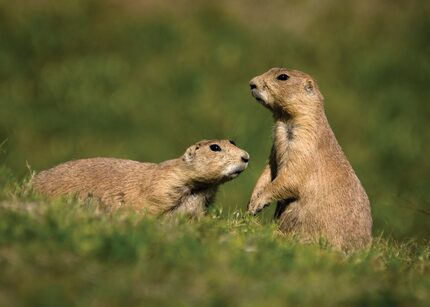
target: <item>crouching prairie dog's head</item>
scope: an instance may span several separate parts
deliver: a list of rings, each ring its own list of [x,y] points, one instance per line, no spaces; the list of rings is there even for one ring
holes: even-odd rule
[[[308,114],[313,111],[317,111],[323,109],[323,97],[319,90],[317,83],[312,77],[300,71],[294,70],[289,70],[285,68],[272,68],[261,75],[254,77],[250,82],[251,92],[255,99],[275,114],[287,114],[293,116],[303,114]]]
[[[203,140],[187,148],[182,158],[188,168],[193,174],[194,180],[204,183],[222,183],[237,177],[242,172],[247,168],[249,159],[250,158],[248,153],[242,149],[236,146],[234,142],[230,140]]]

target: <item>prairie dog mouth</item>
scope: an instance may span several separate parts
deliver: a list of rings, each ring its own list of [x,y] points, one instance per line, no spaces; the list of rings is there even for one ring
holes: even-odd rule
[[[265,105],[267,104],[267,98],[263,91],[261,92],[256,89],[252,89],[251,92],[252,96],[259,102]]]
[[[242,163],[241,165],[233,166],[229,167],[226,171],[226,173],[227,177],[231,178],[235,178],[238,176],[247,168],[248,164],[249,163]]]

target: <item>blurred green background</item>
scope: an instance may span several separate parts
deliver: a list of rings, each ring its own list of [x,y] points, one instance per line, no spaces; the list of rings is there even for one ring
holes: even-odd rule
[[[67,160],[86,157],[107,156],[155,162],[177,157],[192,143],[205,138],[232,138],[251,155],[251,167],[237,179],[223,186],[216,203],[227,212],[237,208],[244,208],[269,152],[272,120],[269,112],[256,103],[249,94],[248,80],[274,66],[282,66],[302,70],[315,77],[325,98],[327,116],[338,139],[370,196],[374,220],[374,233],[400,238],[430,238],[430,127],[429,123],[430,111],[430,6],[428,1],[269,1],[173,1],[164,3],[157,1],[84,0],[80,1],[0,1],[0,144],[0,180],[3,185],[27,175],[26,160],[36,172]],[[272,208],[265,213],[267,219],[271,214]]]

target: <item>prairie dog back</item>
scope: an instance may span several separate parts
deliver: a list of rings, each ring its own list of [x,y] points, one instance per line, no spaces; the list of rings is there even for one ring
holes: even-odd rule
[[[157,164],[147,163],[141,163],[136,161],[111,158],[99,158],[83,159],[65,162],[48,170],[41,172],[34,177],[33,184],[35,190],[49,197],[55,197],[70,194],[76,194],[80,199],[94,198],[107,203],[114,201],[115,205],[121,205],[127,202],[126,191],[133,186],[138,184],[143,173],[147,176],[151,176]]]

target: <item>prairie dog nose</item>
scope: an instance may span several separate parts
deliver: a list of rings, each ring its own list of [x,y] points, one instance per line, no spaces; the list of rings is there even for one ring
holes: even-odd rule
[[[256,89],[258,88],[259,80],[258,81],[258,76],[253,78],[252,78],[249,83],[250,87],[251,90]]]
[[[249,161],[249,157],[250,158],[248,153],[245,153],[241,158],[242,161],[246,163]]]

